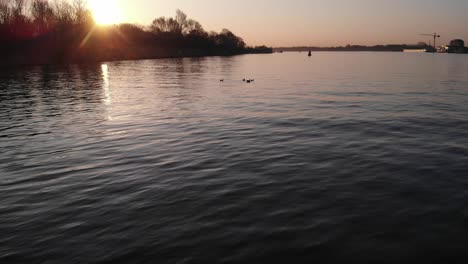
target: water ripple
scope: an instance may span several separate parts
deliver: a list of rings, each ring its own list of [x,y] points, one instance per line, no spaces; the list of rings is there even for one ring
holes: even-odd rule
[[[452,263],[467,255],[463,247],[467,244],[468,154],[468,77],[448,71],[451,63],[468,70],[468,64],[448,56],[417,56],[393,53],[319,53],[311,61],[298,53],[229,57],[113,62],[100,65],[29,67],[5,70],[0,77],[0,262],[5,263],[214,263],[325,262]],[[250,77],[257,81],[248,85],[241,80]]]

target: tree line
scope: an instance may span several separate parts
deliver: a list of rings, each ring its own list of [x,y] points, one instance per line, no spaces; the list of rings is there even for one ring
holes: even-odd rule
[[[214,32],[207,32],[198,21],[189,18],[186,14],[178,9],[174,17],[164,17],[156,18],[149,27],[132,24],[124,24],[108,26],[100,26],[96,24],[85,0],[75,0],[71,1],[61,0],[0,0],[0,54],[3,58],[0,64],[61,63],[89,61],[194,56],[221,55],[232,55],[248,53],[271,53],[272,49],[264,46],[258,47],[248,47],[242,39],[227,29],[223,29],[220,33]]]

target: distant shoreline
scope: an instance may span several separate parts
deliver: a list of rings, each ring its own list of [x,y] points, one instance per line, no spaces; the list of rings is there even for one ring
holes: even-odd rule
[[[305,51],[303,52],[312,51],[316,52],[319,51],[358,51],[381,52],[402,52],[405,50],[422,50],[426,49],[427,50],[433,47],[426,45],[413,45],[397,44],[395,45],[383,45],[369,46],[351,45],[335,47],[308,47],[304,46],[296,47],[277,47],[272,49],[276,52],[282,52],[280,51],[290,52],[288,51],[296,52],[300,52]]]
[[[411,52],[411,51],[415,52],[422,51],[420,52],[439,53],[468,54],[468,47],[463,47],[463,43],[458,46],[448,45],[450,46],[445,46],[445,49],[439,48],[434,50],[434,47],[427,45],[416,45],[397,44],[389,45],[364,46],[356,45],[351,45],[335,47],[307,47],[303,46],[297,47],[279,47],[273,48],[273,52],[306,52],[310,51],[317,52],[331,52],[329,51],[338,52]]]

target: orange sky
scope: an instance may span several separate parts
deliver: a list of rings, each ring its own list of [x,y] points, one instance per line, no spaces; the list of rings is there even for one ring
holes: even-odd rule
[[[468,40],[468,17],[466,13],[468,9],[468,1],[464,0],[405,0],[291,0],[287,1],[281,0],[173,0],[169,1],[149,0],[88,0],[93,1],[106,2],[109,7],[107,12],[115,12],[117,6],[121,13],[119,20],[147,25],[155,18],[161,16],[173,16],[176,9],[180,9],[193,18],[201,22],[205,29],[219,31],[224,27],[229,29],[243,38],[250,45],[266,44],[272,46],[296,46],[301,45],[328,46],[352,44],[361,44],[365,45],[384,44],[415,43],[419,41],[433,41],[429,38],[418,34],[437,32],[443,36],[438,43],[443,44],[454,38],[463,38]]]

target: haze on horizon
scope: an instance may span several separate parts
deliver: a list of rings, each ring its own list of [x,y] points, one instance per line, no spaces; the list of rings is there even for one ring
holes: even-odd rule
[[[272,46],[334,46],[352,44],[365,45],[415,43],[422,41],[427,42],[432,41],[430,37],[419,36],[423,33],[432,33],[436,32],[443,35],[438,44],[446,44],[450,40],[456,38],[468,39],[468,31],[466,27],[468,20],[466,13],[468,9],[468,1],[464,0],[341,0],[295,0],[291,1],[279,0],[239,0],[235,1],[219,0],[173,0],[169,1],[153,0],[97,0],[99,1],[116,2],[122,11],[121,21],[125,22],[149,25],[154,18],[162,16],[173,16],[176,9],[180,9],[201,23],[206,30],[219,31],[223,28],[227,28],[242,37],[249,45],[257,45],[264,44]]]

